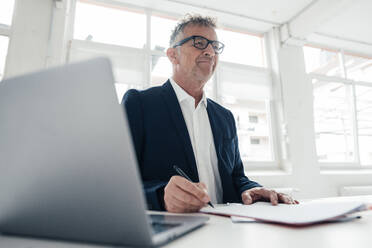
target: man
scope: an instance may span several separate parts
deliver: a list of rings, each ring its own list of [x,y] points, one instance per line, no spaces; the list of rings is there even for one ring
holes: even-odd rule
[[[123,102],[126,109],[149,209],[158,210],[166,210],[172,212],[193,212],[197,211],[210,201],[214,203],[239,202],[250,204],[259,200],[270,201],[274,206],[280,202],[291,204],[298,203],[287,195],[263,188],[260,184],[250,180],[244,175],[244,168],[239,154],[237,134],[234,119],[231,112],[213,101],[206,98],[203,88],[214,72],[218,62],[218,56],[222,52],[224,45],[218,41],[215,30],[216,26],[212,18],[198,16],[188,16],[178,24],[170,37],[170,47],[167,51],[167,55],[173,66],[173,76],[164,85],[142,91],[130,90],[124,95]],[[173,168],[174,164],[178,166],[191,178],[192,182],[178,175]]]

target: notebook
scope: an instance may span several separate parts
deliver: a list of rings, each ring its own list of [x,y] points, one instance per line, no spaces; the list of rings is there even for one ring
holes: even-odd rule
[[[334,202],[311,201],[305,202],[296,205],[280,204],[274,206],[268,202],[257,202],[251,205],[233,204],[218,205],[214,208],[208,207],[201,208],[201,212],[211,214],[236,217],[245,217],[261,221],[289,225],[300,226],[309,225],[317,223],[335,220],[341,218],[343,219],[346,215],[365,210],[367,210],[367,205],[361,202],[340,201]],[[241,222],[243,219],[233,218],[233,221],[237,222]]]

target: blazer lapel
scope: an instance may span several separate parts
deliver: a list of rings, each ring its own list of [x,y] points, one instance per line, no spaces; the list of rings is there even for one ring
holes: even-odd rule
[[[207,111],[209,120],[211,127],[212,132],[213,134],[214,142],[217,154],[218,155],[220,154],[219,150],[222,144],[223,140],[223,134],[220,129],[219,131],[217,127],[221,127],[221,124],[217,122],[220,121],[217,119],[218,113],[216,113],[216,110],[211,103],[208,98]]]
[[[218,165],[221,182],[222,186],[224,199],[225,199],[225,194],[229,193],[225,190],[227,189],[226,179],[230,177],[231,177],[226,167],[226,162],[225,164],[224,159],[221,154],[222,154],[223,144],[223,139],[224,135],[222,130],[220,129],[223,127],[223,123],[221,123],[221,119],[218,118],[219,114],[213,105],[213,104],[208,98],[207,111],[211,128],[213,136],[216,152],[218,160]]]
[[[163,96],[176,128],[184,148],[187,159],[189,163],[191,172],[190,178],[195,182],[199,182],[199,179],[194,155],[190,138],[187,128],[177,97],[171,84],[169,80],[163,85]]]

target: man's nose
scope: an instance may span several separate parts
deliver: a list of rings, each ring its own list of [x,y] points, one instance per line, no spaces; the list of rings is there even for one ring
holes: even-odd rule
[[[216,55],[216,54],[213,48],[212,44],[208,44],[208,45],[203,51],[203,55],[208,57],[212,57]]]

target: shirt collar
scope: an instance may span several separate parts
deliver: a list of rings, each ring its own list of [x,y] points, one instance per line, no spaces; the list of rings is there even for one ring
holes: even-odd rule
[[[182,88],[175,82],[173,78],[169,78],[169,80],[176,94],[177,98],[179,102],[180,103],[185,100],[189,99],[193,100],[194,103],[195,101],[195,99],[190,95]],[[203,95],[201,101],[204,106],[207,107],[207,99],[204,91],[203,90]]]

